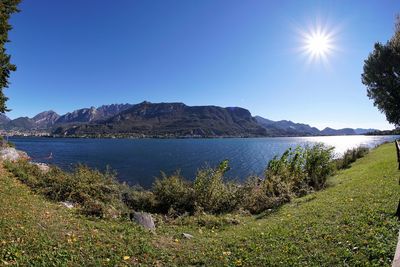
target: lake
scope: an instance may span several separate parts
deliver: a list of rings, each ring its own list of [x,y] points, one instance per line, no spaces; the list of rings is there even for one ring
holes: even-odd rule
[[[231,167],[227,174],[230,179],[242,179],[253,174],[262,174],[268,162],[276,155],[280,155],[289,147],[310,145],[320,142],[335,147],[335,153],[339,155],[349,148],[360,146],[374,147],[384,142],[394,140],[400,136],[330,136],[328,137],[293,137],[271,138],[229,138],[207,139],[82,139],[60,138],[20,137],[10,137],[9,140],[16,144],[17,149],[26,151],[34,161],[54,164],[64,169],[70,169],[74,164],[83,163],[91,167],[104,170],[107,165],[117,171],[119,180],[124,181],[132,185],[138,184],[146,188],[150,187],[156,177],[160,177],[160,171],[170,174],[179,169],[182,175],[188,179],[193,180],[197,169],[208,165],[214,166],[224,159],[228,159]],[[47,158],[52,152],[52,160]]]

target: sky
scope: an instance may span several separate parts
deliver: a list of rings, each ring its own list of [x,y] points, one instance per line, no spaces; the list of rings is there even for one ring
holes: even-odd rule
[[[22,116],[31,117],[44,110],[53,110],[60,114],[81,108],[115,103],[164,102],[182,102],[188,105],[216,105],[225,107],[238,106],[249,109],[252,114],[275,120],[285,119],[309,124],[316,127],[393,129],[393,125],[387,123],[384,115],[378,111],[366,94],[366,89],[361,80],[364,61],[372,50],[375,42],[385,42],[393,35],[395,15],[400,12],[400,1],[396,0],[275,1],[209,0],[145,0],[141,1],[127,0],[108,1],[102,0],[24,0],[20,6],[21,11],[10,19],[14,29],[10,32],[8,50],[18,69],[12,74],[10,87],[5,92],[9,98],[8,107],[13,110],[6,114],[11,118]],[[331,48],[324,58],[311,58],[310,54],[304,51],[305,35],[318,28],[329,34]]]

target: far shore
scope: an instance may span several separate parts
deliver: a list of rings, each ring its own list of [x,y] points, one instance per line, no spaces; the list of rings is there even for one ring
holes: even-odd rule
[[[3,134],[4,137],[19,138],[53,138],[84,139],[236,139],[265,138],[291,138],[318,137],[322,137],[357,136],[400,136],[400,134],[369,134],[347,135],[307,135],[275,136],[214,136],[172,136],[150,135],[144,135],[140,136],[132,135],[67,135],[63,136],[59,135],[23,135],[25,134],[17,135],[11,135]]]

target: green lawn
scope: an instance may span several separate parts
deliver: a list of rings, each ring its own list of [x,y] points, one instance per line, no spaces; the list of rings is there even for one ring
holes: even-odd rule
[[[172,221],[165,222],[161,216],[156,216],[158,227],[155,233],[150,233],[129,222],[112,220],[90,219],[33,194],[29,189],[3,170],[0,174],[0,265],[10,264],[48,266],[90,266],[107,265],[111,266],[142,265],[171,266],[175,265],[236,266],[327,266],[338,265],[343,266],[390,265],[396,245],[399,224],[393,215],[400,197],[398,181],[400,173],[397,169],[395,145],[386,143],[353,164],[351,168],[340,172],[329,180],[331,185],[328,189],[306,196],[267,214],[252,216],[241,214],[226,215],[221,217],[206,216],[182,218]],[[192,234],[194,239],[185,239],[181,237],[183,232]]]

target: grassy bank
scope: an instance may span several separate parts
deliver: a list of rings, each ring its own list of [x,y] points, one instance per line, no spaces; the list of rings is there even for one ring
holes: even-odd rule
[[[352,164],[351,168],[339,172],[327,181],[332,185],[326,189],[295,200],[278,209],[253,216],[239,212],[219,216],[205,215],[182,217],[166,220],[161,216],[156,216],[157,229],[155,234],[149,233],[127,221],[122,220],[88,218],[73,210],[69,210],[34,193],[5,170],[1,169],[0,180],[0,263],[46,266],[63,265],[133,265],[137,264],[166,266],[177,265],[235,266],[274,265],[288,266],[321,265],[389,265],[395,249],[399,224],[393,216],[398,200],[398,175],[395,148],[393,144],[386,144],[372,151],[365,157]],[[191,234],[195,237],[191,239],[182,239],[182,232]]]

